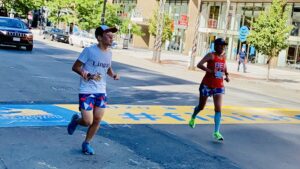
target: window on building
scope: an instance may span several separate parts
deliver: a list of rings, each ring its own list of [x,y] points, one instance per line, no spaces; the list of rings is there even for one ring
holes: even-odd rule
[[[187,16],[188,12],[188,6],[189,0],[166,0],[165,7],[165,13],[166,13],[170,16],[173,21],[174,25],[174,29],[171,41],[170,41],[168,46],[168,50],[179,51],[181,52],[183,50],[184,46],[185,33],[184,29],[186,29],[188,25],[188,20]]]
[[[181,13],[183,13],[187,14],[188,12],[188,4],[184,5],[181,5],[181,10],[180,8]]]
[[[201,15],[200,24],[200,28],[205,28],[207,27],[208,19],[209,8],[209,4],[208,2],[204,2],[203,4],[202,2],[201,8],[201,12],[200,17]]]
[[[296,64],[300,64],[300,46],[298,46],[298,50],[296,58]]]
[[[287,62],[287,63],[292,65],[296,63],[296,64],[300,64],[300,46],[298,45],[290,45],[288,49]]]
[[[251,26],[251,24],[253,17],[254,3],[246,3],[244,7],[241,9],[243,9],[244,19],[243,17],[244,23],[243,21],[243,26],[247,26],[249,29]]]
[[[166,4],[178,4],[179,5],[184,4],[188,4],[189,2],[189,0],[166,0]]]
[[[231,3],[230,6],[228,15],[227,28],[229,30],[234,30],[234,21],[236,17],[236,13],[237,3]]]
[[[263,3],[254,3],[253,16],[255,21],[256,17],[257,19],[258,17],[261,13],[265,11],[265,6],[264,8]]]
[[[178,25],[179,22],[182,18],[183,17],[187,16],[188,12],[188,0],[167,0],[165,6],[165,13],[167,13],[171,18],[174,22],[175,29],[179,27],[181,25]]]
[[[220,10],[220,6],[211,6],[210,8],[209,15],[208,24],[208,28],[215,28],[216,30],[218,23],[219,16]]]
[[[263,6],[265,11],[269,11],[271,7],[271,3],[263,3]]]
[[[300,26],[300,3],[294,3],[292,9],[292,24],[294,27],[292,31],[291,32],[291,36],[300,36],[300,30],[299,32]]]
[[[236,16],[235,25],[235,29],[233,30],[239,30],[242,25],[243,27],[244,21],[244,13],[243,8],[245,5],[245,3],[237,3],[236,9],[236,13],[235,18]]]
[[[293,63],[294,61],[296,50],[296,46],[293,46],[291,45],[288,50],[287,62],[289,63]]]
[[[118,11],[118,15],[121,17],[125,18],[130,17],[130,14],[133,9],[135,9],[137,2],[137,0],[113,0],[113,3],[118,4],[121,6],[120,11]]]
[[[226,25],[227,18],[226,14],[227,8],[227,4],[226,2],[222,2],[220,5],[221,8],[220,9],[219,19],[218,22],[218,27],[216,28],[221,29],[225,29]],[[217,3],[216,5],[218,5]]]
[[[190,1],[186,0],[167,0],[165,6],[165,13],[168,13],[170,17],[174,18],[174,20],[178,20],[182,14],[187,15],[188,11],[188,2]]]

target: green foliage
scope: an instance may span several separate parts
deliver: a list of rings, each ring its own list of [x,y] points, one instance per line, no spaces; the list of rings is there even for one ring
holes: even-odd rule
[[[39,9],[44,4],[44,0],[2,0],[3,3],[9,12],[12,8],[15,11],[18,16],[24,17],[26,18],[28,12],[34,9]]]
[[[3,2],[8,9],[8,10],[13,9],[21,15],[26,16],[28,11],[35,9],[38,9],[42,6],[46,6],[49,10],[49,14],[48,18],[52,23],[57,24],[61,22],[70,23],[77,23],[81,30],[89,30],[95,28],[101,24],[101,18],[103,7],[104,0],[3,0]],[[109,26],[119,26],[121,33],[128,34],[128,25],[131,24],[132,26],[131,33],[142,36],[144,35],[142,31],[140,26],[130,21],[130,19],[128,18],[121,20],[117,12],[122,10],[119,5],[107,3],[106,5],[105,24]],[[133,5],[128,7],[131,11],[135,6]]]
[[[122,25],[121,24],[122,22],[120,18],[117,13],[118,12],[120,7],[117,5],[113,5],[108,3],[106,6],[105,23],[107,25],[111,27],[112,26]],[[102,10],[101,8],[101,12],[102,14]]]
[[[73,23],[71,22],[78,23],[79,27],[84,30],[89,30],[95,28],[101,24],[101,16],[103,8],[103,0],[52,0],[47,3],[47,5],[50,9],[51,13],[49,18],[52,22],[57,24],[58,21],[62,22]],[[113,26],[122,24],[118,16],[117,15],[118,6],[112,5],[109,3],[107,3],[106,6],[105,23],[109,26]],[[58,16],[58,12],[62,10],[65,11],[69,11],[66,13],[63,14],[65,15]]]
[[[129,34],[129,30],[128,28],[130,23],[131,27],[130,33],[140,36],[144,36],[144,34],[141,29],[141,26],[137,25],[137,24],[132,22],[128,17],[127,19],[125,19],[123,20],[121,25],[119,33],[120,32],[122,34]]]
[[[74,23],[78,24],[79,28],[83,30],[87,30],[94,29],[101,24],[101,17],[103,8],[103,4],[104,0],[46,0],[3,0],[3,2],[8,9],[8,10],[13,9],[20,15],[26,17],[28,11],[39,8],[42,6],[46,6],[49,10],[49,14],[48,18],[52,23],[57,24],[61,22],[70,23]],[[105,18],[105,24],[109,26],[118,26],[120,29],[120,33],[127,34],[129,33],[128,29],[128,25],[131,24],[132,28],[130,31],[132,33],[140,36],[144,35],[142,31],[140,26],[130,21],[130,19],[128,18],[121,20],[117,12],[122,10],[119,5],[107,3],[106,5]],[[132,10],[135,6],[133,5],[129,8]]]
[[[73,2],[73,0],[49,0],[51,1],[47,1],[46,6],[49,8],[50,12],[49,19],[52,23],[57,24],[60,22],[72,22],[76,21],[75,8],[76,3]]]
[[[123,18],[121,19],[121,23],[118,24],[119,28],[119,33],[122,34],[130,34],[128,33],[134,34],[140,36],[144,36],[144,33],[142,31],[142,27],[137,24],[131,21],[130,16],[130,14],[127,18]],[[126,4],[127,8],[126,11],[123,5],[119,6],[117,6],[117,11],[121,12],[125,12],[129,14],[133,11],[136,6],[136,4]],[[129,25],[131,25],[131,28],[129,33],[129,31]]]
[[[79,27],[84,30],[88,30],[92,28],[95,28],[100,25],[101,15],[102,11],[103,1],[92,0],[88,1],[82,0],[75,0],[76,5],[75,10],[77,15],[75,16],[79,19],[78,22]]]
[[[170,17],[166,14],[164,16],[164,22],[163,31],[162,40],[163,44],[166,40],[170,40],[172,37],[172,21]],[[157,28],[158,14],[157,10],[153,12],[153,15],[150,20],[149,31],[149,32],[152,36],[156,36],[157,32]]]
[[[292,9],[287,5],[286,0],[274,0],[269,11],[262,12],[257,19],[257,20],[253,22],[252,26],[253,26],[249,36],[248,37],[248,42],[254,45],[257,50],[261,53],[268,56],[268,63],[273,57],[277,57],[280,51],[288,47],[288,41],[289,35],[292,29],[292,26],[288,26],[288,18]]]

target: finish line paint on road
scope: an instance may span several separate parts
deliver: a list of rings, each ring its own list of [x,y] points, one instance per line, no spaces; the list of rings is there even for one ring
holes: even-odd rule
[[[116,105],[110,105],[103,119],[110,124],[187,124],[193,110],[193,106],[138,106]],[[265,108],[253,108],[229,106],[224,106],[222,113],[223,124],[246,124],[269,123],[293,123],[300,124],[300,110],[287,109]],[[214,124],[214,106],[207,106],[207,108],[201,112],[197,118],[197,124]],[[76,105],[57,105],[57,106],[71,110],[75,111],[79,107]]]
[[[187,124],[193,110],[193,106],[154,106],[122,105],[109,105],[104,117],[103,124],[180,124]],[[31,126],[63,126],[67,125],[72,115],[78,111],[78,104],[62,104],[60,105],[0,105],[0,127]],[[300,109],[263,108],[239,107],[233,106],[224,106],[222,113],[222,124],[274,124],[279,123],[300,124]],[[207,106],[207,108],[201,112],[197,118],[197,124],[214,124],[214,106]]]

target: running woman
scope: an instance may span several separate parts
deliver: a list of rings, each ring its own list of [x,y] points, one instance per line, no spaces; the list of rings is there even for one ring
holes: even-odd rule
[[[214,101],[215,114],[214,118],[215,126],[213,137],[217,140],[222,141],[224,139],[220,132],[221,113],[222,99],[222,95],[225,94],[225,90],[223,82],[224,74],[225,76],[225,80],[229,83],[228,71],[227,73],[226,63],[225,46],[228,44],[221,38],[219,38],[214,41],[214,46],[215,52],[208,53],[197,65],[198,68],[206,72],[206,73],[200,85],[199,90],[200,93],[198,105],[194,109],[194,111],[188,125],[192,128],[195,128],[196,124],[195,122],[197,114],[204,109],[208,97],[212,96]],[[207,62],[207,66],[203,65]]]
[[[119,80],[119,75],[114,72],[111,66],[112,56],[112,51],[108,48],[112,45],[114,33],[117,32],[117,28],[111,28],[105,25],[101,25],[100,27],[96,28],[95,36],[98,41],[98,45],[93,45],[84,49],[74,64],[72,68],[73,71],[80,75],[79,107],[81,114],[81,119],[78,114],[74,114],[68,126],[68,132],[71,136],[73,134],[78,124],[84,126],[88,127],[86,137],[82,145],[82,152],[85,154],[91,155],[95,154],[94,150],[90,144],[93,137],[97,132],[99,128],[99,124],[101,121],[105,111],[107,98],[106,91],[106,81],[107,75],[111,77],[115,80]]]

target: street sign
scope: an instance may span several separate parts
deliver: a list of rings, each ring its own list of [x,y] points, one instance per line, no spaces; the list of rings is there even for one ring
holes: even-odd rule
[[[239,31],[239,38],[241,42],[245,42],[247,40],[247,36],[248,36],[250,32],[247,26],[242,26]]]
[[[181,17],[179,21],[178,20],[178,25],[181,26],[187,27],[188,25],[188,19],[187,15],[181,15]]]

